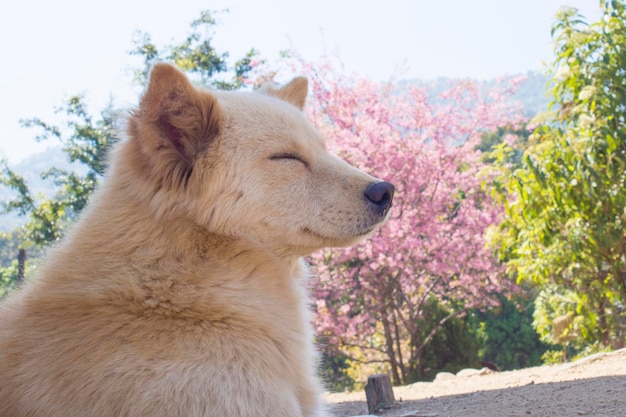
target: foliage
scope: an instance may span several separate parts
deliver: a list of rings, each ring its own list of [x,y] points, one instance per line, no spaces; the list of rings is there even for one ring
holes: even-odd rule
[[[476,149],[482,152],[482,161],[488,164],[492,164],[499,160],[505,160],[508,166],[515,169],[521,166],[523,154],[527,146],[531,132],[526,122],[517,126],[501,126],[493,131],[487,132],[482,136],[481,140]],[[505,150],[507,151],[506,156],[502,155]]]
[[[20,249],[20,244],[23,240],[21,236],[15,234],[3,233],[0,236],[0,299],[4,297],[11,289],[15,288],[18,283],[18,254]],[[36,262],[31,262],[41,255],[40,251],[31,247],[27,254],[29,262],[25,262],[25,269],[24,274],[26,280],[36,271]]]
[[[331,392],[336,392],[353,391],[358,388],[363,388],[356,384],[353,378],[349,376],[350,360],[339,352],[328,349],[321,354],[320,375],[325,387]]]
[[[621,347],[624,343],[624,304],[626,300],[626,237],[623,224],[626,219],[626,126],[625,122],[626,98],[626,15],[623,1],[602,1],[603,17],[597,22],[588,26],[573,8],[562,9],[553,28],[556,43],[555,58],[549,69],[553,77],[553,111],[536,119],[537,127],[530,139],[530,145],[524,154],[523,166],[515,170],[504,168],[500,183],[505,184],[508,194],[504,196],[507,214],[500,227],[501,234],[493,234],[494,242],[509,270],[519,281],[536,283],[543,289],[550,288],[552,307],[539,309],[546,316],[537,324],[543,338],[549,338],[550,323],[566,313],[573,315],[569,330],[577,335],[574,342],[580,347],[598,340],[605,346]],[[508,152],[501,149],[501,156]],[[557,300],[570,300],[566,303]]]
[[[7,295],[11,290],[19,285],[18,272],[19,267],[17,258],[4,267],[0,267],[0,299]],[[25,268],[24,273],[24,279],[27,280],[34,274],[37,268],[36,263],[30,262],[26,262],[24,265]]]
[[[539,365],[542,363],[542,356],[546,350],[550,348],[550,340],[545,343],[541,342],[533,325],[534,309],[534,297],[527,293],[521,292],[510,299],[502,295],[498,296],[500,303],[498,307],[486,310],[477,310],[472,313],[470,319],[470,328],[480,328],[483,337],[481,348],[480,357],[483,361],[495,364],[502,370],[510,370]]]
[[[15,260],[6,267],[0,267],[0,300],[4,297],[14,288],[18,285],[18,262],[19,261]]]
[[[481,339],[480,328],[472,326],[468,316],[449,318],[440,328],[436,329],[439,323],[449,315],[449,311],[439,306],[438,301],[433,297],[425,308],[432,317],[420,325],[422,337],[427,337],[432,331],[436,330],[432,339],[424,348],[423,359],[417,374],[412,377],[416,380],[433,380],[438,372],[448,372],[455,373],[464,368],[478,366],[479,351],[483,342]]]
[[[481,153],[474,150],[483,133],[503,125],[518,126],[519,114],[507,104],[507,85],[483,94],[479,85],[469,81],[457,81],[437,97],[429,97],[429,89],[419,86],[396,90],[393,84],[378,84],[366,79],[338,74],[328,62],[315,66],[302,62],[300,71],[308,75],[312,85],[311,116],[317,126],[330,140],[329,146],[351,163],[395,184],[397,188],[392,217],[384,229],[359,246],[345,250],[326,250],[315,257],[319,275],[315,285],[318,332],[325,338],[328,346],[351,359],[352,366],[370,367],[369,371],[390,370],[395,384],[406,383],[428,377],[425,366],[428,347],[442,336],[446,325],[472,308],[497,304],[496,294],[510,287],[501,277],[501,268],[485,247],[484,233],[486,228],[500,219],[501,213],[481,187]]]
[[[41,140],[52,138],[60,140],[63,145],[63,149],[71,162],[78,162],[87,168],[83,175],[76,172],[53,168],[41,174],[43,179],[50,179],[58,189],[54,197],[33,196],[28,186],[22,177],[10,169],[6,163],[2,163],[1,183],[17,192],[16,197],[2,203],[5,212],[15,211],[22,215],[29,215],[29,220],[19,234],[28,239],[24,246],[33,245],[39,248],[59,240],[63,234],[64,229],[86,205],[99,179],[104,174],[106,155],[111,145],[118,141],[117,132],[117,115],[110,105],[102,111],[99,118],[95,120],[89,113],[82,96],[73,96],[57,112],[64,112],[67,116],[65,129],[51,125],[37,118],[22,121],[22,126],[39,128],[42,132],[36,139]]]
[[[0,267],[5,267],[9,265],[17,256],[19,249],[19,245],[20,241],[11,234],[4,233],[0,235]]]
[[[18,242],[9,235],[0,236],[0,299],[5,296],[10,289],[14,288],[18,280],[18,266],[17,257],[19,249],[18,248]]]
[[[240,88],[249,82],[250,76],[256,66],[261,63],[258,57],[258,52],[254,49],[249,50],[242,58],[235,62],[231,72],[227,61],[229,56],[229,52],[218,52],[212,45],[212,38],[217,22],[215,12],[203,11],[198,19],[194,20],[191,24],[192,31],[181,44],[165,46],[162,53],[153,42],[152,42],[150,34],[139,32],[134,40],[135,48],[131,51],[131,55],[137,55],[143,57],[143,66],[135,71],[135,80],[143,85],[147,84],[149,74],[152,67],[156,62],[163,61],[171,62],[190,75],[199,75],[199,81],[202,85],[224,90],[231,90]],[[228,78],[220,77],[228,73]]]

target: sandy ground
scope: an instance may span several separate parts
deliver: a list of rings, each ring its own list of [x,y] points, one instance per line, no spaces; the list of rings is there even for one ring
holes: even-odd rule
[[[456,374],[442,374],[433,382],[422,382],[393,389],[397,405],[393,408],[380,411],[377,415],[387,417],[509,417],[517,416],[544,417],[586,416],[595,417],[626,417],[626,348],[615,352],[596,354],[572,363],[558,365],[529,368],[521,370],[495,373],[487,370],[465,370]],[[327,398],[332,413],[338,417],[367,415],[364,392],[343,394],[329,394]]]

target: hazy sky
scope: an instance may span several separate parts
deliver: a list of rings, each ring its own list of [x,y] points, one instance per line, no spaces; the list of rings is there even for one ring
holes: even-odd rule
[[[173,1],[121,0],[94,1],[76,0],[20,0],[4,6],[0,15],[0,50],[3,56],[0,71],[0,154],[13,163],[52,144],[33,142],[34,132],[19,126],[18,120],[35,116],[54,121],[53,109],[74,93],[85,92],[94,115],[112,95],[120,106],[133,107],[137,99],[137,88],[132,86],[130,70],[137,60],[128,56],[134,33],[138,30],[150,33],[157,46],[181,41],[189,30],[189,23],[200,15],[201,10],[230,10],[219,15],[220,25],[214,38],[214,46],[237,59],[253,46],[269,59],[275,59],[280,51],[292,46],[308,59],[314,60],[325,50],[339,55],[348,70],[378,79],[386,79],[399,67],[407,67],[404,78],[469,77],[481,79],[542,69],[544,63],[552,58],[550,30],[556,12],[563,5],[575,6],[591,21],[598,20],[599,12],[598,0],[386,0],[317,0],[313,1],[281,0],[264,1],[252,0],[177,0]]]

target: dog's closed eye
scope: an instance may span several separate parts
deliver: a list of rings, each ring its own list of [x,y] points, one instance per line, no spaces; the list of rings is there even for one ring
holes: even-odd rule
[[[309,164],[299,155],[295,153],[289,152],[284,152],[282,153],[274,154],[269,157],[270,160],[291,160],[300,162],[308,168]]]

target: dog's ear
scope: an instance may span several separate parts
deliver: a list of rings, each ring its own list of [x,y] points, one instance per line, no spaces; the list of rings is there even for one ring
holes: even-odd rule
[[[269,88],[265,91],[269,94],[292,104],[302,110],[305,104],[308,91],[308,80],[303,77],[297,77],[279,89]]]
[[[144,158],[156,172],[150,174],[164,174],[174,181],[186,179],[190,175],[195,159],[200,152],[207,149],[219,134],[221,117],[217,100],[210,93],[198,91],[189,81],[185,75],[170,64],[157,64],[152,70],[148,87],[141,100],[139,108],[132,116],[130,122],[130,133],[134,140],[138,141]]]

